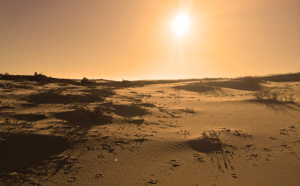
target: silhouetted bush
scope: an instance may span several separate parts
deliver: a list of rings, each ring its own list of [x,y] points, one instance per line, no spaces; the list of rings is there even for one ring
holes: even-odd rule
[[[87,79],[89,78],[83,77],[82,81],[81,79],[81,84],[84,85],[95,85],[96,83],[97,82]]]

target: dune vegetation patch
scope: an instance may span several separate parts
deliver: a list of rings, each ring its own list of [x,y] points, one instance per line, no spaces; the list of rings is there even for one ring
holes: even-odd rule
[[[3,74],[0,74],[0,78],[4,80],[12,80],[16,82],[33,81],[38,83],[37,85],[43,86],[44,85],[50,83],[59,83],[74,84],[78,84],[75,80],[67,79],[54,78],[49,76],[43,75],[45,74],[35,72],[34,75],[11,75],[7,73]]]
[[[261,89],[252,94],[253,95],[256,101],[264,102],[277,103],[295,103],[296,98],[295,98],[293,94],[287,94],[282,92],[278,90],[274,90],[265,88],[266,89]]]
[[[203,134],[202,138],[197,139],[193,140],[189,140],[187,143],[191,148],[198,152],[200,152],[200,154],[196,153],[193,155],[196,161],[201,163],[205,163],[206,161],[204,157],[202,157],[201,153],[206,153],[209,158],[213,164],[217,165],[218,169],[218,170],[223,172],[227,170],[234,170],[234,167],[232,166],[230,158],[234,157],[232,155],[233,151],[231,150],[225,150],[225,147],[230,147],[230,146],[223,143],[219,138],[219,133],[218,133],[214,131],[208,131],[210,132],[205,131]]]

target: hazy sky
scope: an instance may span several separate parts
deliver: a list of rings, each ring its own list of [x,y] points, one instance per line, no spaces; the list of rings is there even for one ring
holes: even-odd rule
[[[74,78],[81,78],[85,76],[89,78],[122,79],[153,79],[210,77],[257,75],[277,73],[300,72],[300,0],[194,0],[66,0],[0,0],[0,73],[21,74],[32,74],[37,71],[53,77]],[[190,29],[181,36],[176,35],[171,26],[173,20],[179,13],[184,13],[190,18]]]

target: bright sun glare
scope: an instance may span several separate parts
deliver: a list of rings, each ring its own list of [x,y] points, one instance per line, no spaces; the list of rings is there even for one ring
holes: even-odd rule
[[[190,21],[187,15],[183,14],[181,14],[177,16],[172,23],[172,27],[176,34],[179,35],[183,35],[189,28]]]

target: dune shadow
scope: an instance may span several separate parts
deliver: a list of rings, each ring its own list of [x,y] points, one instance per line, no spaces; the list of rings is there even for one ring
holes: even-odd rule
[[[55,117],[59,119],[67,121],[67,125],[68,124],[74,127],[78,127],[80,131],[81,130],[85,130],[87,131],[91,126],[96,125],[101,125],[105,124],[112,123],[112,117],[104,114],[103,112],[99,110],[93,111],[82,109],[78,109],[78,110],[62,112],[58,113],[55,114]]]
[[[172,88],[178,89],[195,92],[202,93],[208,92],[223,93],[221,88],[227,88],[239,90],[251,91],[255,91],[260,89],[260,85],[258,80],[252,79],[248,79],[244,78],[246,79],[237,80],[233,80],[215,81],[200,81],[197,83],[192,83],[180,86],[176,86]]]
[[[195,92],[202,93],[214,91],[217,91],[218,89],[214,87],[211,86],[201,85],[194,83],[190,84],[179,86],[175,86],[171,88],[173,88],[183,90]]]
[[[112,107],[116,110],[114,110],[115,114],[120,115],[118,116],[129,117],[141,116],[140,117],[147,115],[145,114],[148,114],[147,110],[135,105],[115,105]]]
[[[59,154],[63,152],[68,149],[69,145],[66,140],[61,137],[50,136],[30,134],[9,134],[5,135],[1,135],[3,140],[0,144],[0,174],[12,172],[16,171],[21,172],[26,172],[26,169],[32,166],[32,165],[37,164],[51,157]]]
[[[223,151],[223,145],[219,139],[209,138],[205,138],[201,139],[191,140],[187,142],[190,147],[195,150],[199,152],[206,153],[212,153],[218,151]]]
[[[18,120],[22,120],[30,122],[33,122],[45,119],[48,118],[45,115],[41,114],[18,114],[10,116]]]
[[[218,81],[209,81],[205,83],[206,85],[211,86],[227,88],[239,90],[250,91],[255,91],[260,89],[260,87],[259,83],[251,79],[242,79],[240,80],[236,80]]]
[[[281,82],[291,82],[300,81],[300,74],[298,71],[298,73],[282,74],[274,75],[263,77],[258,78],[258,79],[266,81]]]
[[[131,118],[124,120],[125,123],[129,123],[134,124],[138,126],[140,126],[144,121],[144,119],[132,119]]]
[[[0,106],[0,111],[3,110],[8,109],[12,109],[16,107],[6,106]]]
[[[108,103],[101,104],[107,109],[105,110],[108,110],[115,113],[117,115],[128,118],[138,117],[142,117],[150,113],[149,112],[147,109],[141,107],[141,105],[139,104],[124,105],[120,104],[114,104],[110,102]]]
[[[35,94],[29,95],[26,99],[29,103],[38,104],[66,104],[79,102],[80,103],[84,103],[97,102],[104,101],[104,98],[97,94],[89,94],[79,95],[75,95],[67,94],[69,95],[64,95],[60,93],[55,90],[51,90],[46,92]]]
[[[36,107],[38,105],[36,104],[28,103],[27,103],[20,104],[21,107],[28,108]]]
[[[274,100],[270,100],[264,99],[260,100],[256,100],[252,99],[254,100],[247,100],[248,102],[258,104],[264,105],[266,107],[271,109],[275,111],[280,111],[287,112],[288,114],[288,110],[292,110],[300,112],[300,105],[294,103],[282,102]]]
[[[14,84],[15,88],[20,89],[32,89],[35,87],[28,85],[30,86],[26,85],[15,85]]]

